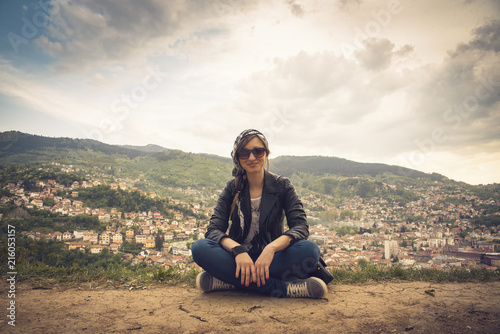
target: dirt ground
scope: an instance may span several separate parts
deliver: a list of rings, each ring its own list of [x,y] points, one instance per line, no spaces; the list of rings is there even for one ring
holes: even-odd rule
[[[88,284],[75,288],[35,289],[27,284],[18,283],[16,287],[15,327],[8,325],[8,286],[5,281],[0,284],[0,304],[4,314],[0,322],[0,333],[230,333],[441,333],[500,333],[500,282],[473,284],[440,284],[416,282],[357,285],[329,285],[329,291],[325,299],[279,299],[237,291],[225,291],[202,293],[195,288],[187,287],[158,285],[142,289],[115,288],[93,288]]]

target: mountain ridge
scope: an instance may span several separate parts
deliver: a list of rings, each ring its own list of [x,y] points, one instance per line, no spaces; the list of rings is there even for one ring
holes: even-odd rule
[[[143,146],[129,145],[116,145],[114,146],[122,147],[127,149],[131,149],[136,150],[147,153],[157,153],[170,151],[170,149],[154,144],[148,144]]]
[[[302,170],[306,170],[310,173],[317,175],[330,174],[335,174],[348,177],[367,175],[374,177],[378,175],[390,174],[415,178],[422,178],[431,177],[443,181],[447,179],[445,176],[435,173],[430,174],[404,167],[393,165],[389,165],[381,163],[367,163],[357,162],[343,158],[322,156],[286,156],[280,156],[271,160],[278,173],[285,176],[289,176]]]
[[[152,144],[143,146],[125,145],[111,145],[91,139],[77,139],[62,137],[47,137],[29,134],[17,131],[0,132],[0,157],[4,162],[17,163],[26,162],[47,161],[47,152],[66,153],[68,160],[75,162],[93,157],[98,153],[102,154],[104,157],[121,156],[131,159],[150,157],[160,161],[164,161],[189,156],[194,156],[215,161],[216,163],[231,164],[231,159],[211,154],[201,153],[188,153]],[[345,177],[392,175],[413,178],[428,178],[432,180],[442,181],[449,180],[445,176],[435,173],[429,174],[408,168],[380,163],[364,163],[352,161],[344,158],[321,156],[293,156],[285,155],[270,159],[272,171],[288,177],[298,173],[309,173],[315,175],[337,175]]]
[[[131,158],[146,154],[140,150],[107,144],[91,139],[76,139],[65,137],[48,137],[23,133],[18,131],[10,131],[0,133],[0,158],[18,153],[25,153],[30,150],[49,148],[63,148],[75,150],[81,149],[84,150],[99,151],[106,154],[112,154],[114,153],[128,156]]]

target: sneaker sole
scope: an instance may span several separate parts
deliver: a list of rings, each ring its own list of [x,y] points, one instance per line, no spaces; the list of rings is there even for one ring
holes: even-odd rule
[[[324,281],[319,278],[315,277],[311,277],[308,279],[312,279],[318,282],[323,288],[324,293],[320,296],[315,298],[319,299],[324,297],[328,291],[328,290],[327,286]]]
[[[201,290],[204,291],[201,287],[201,279],[206,273],[207,272],[203,272],[199,274],[198,273],[196,280],[196,287]]]

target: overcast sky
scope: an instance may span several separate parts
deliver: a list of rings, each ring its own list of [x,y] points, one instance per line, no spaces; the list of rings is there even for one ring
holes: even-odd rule
[[[0,0],[0,131],[14,130],[52,137],[92,138],[106,143],[140,145],[153,144],[194,153],[210,153],[228,157],[235,137],[246,128],[258,128],[268,137],[272,155],[318,155],[339,157],[361,162],[380,162],[440,173],[450,178],[474,184],[500,182],[500,1],[415,1],[311,0],[213,1],[107,0],[57,1]]]

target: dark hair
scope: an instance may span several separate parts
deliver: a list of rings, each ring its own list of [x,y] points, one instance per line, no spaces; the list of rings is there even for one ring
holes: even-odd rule
[[[266,156],[268,157],[270,153],[269,146],[267,140],[264,135],[260,132],[253,129],[249,129],[242,132],[235,140],[231,154],[233,161],[234,166],[232,173],[235,179],[235,185],[236,193],[231,206],[230,217],[231,217],[239,198],[239,194],[244,187],[245,182],[247,179],[246,172],[241,166],[239,162],[239,151],[245,147],[253,138],[257,137],[261,141],[264,146],[266,150]],[[269,161],[267,158],[266,164],[269,171]]]

